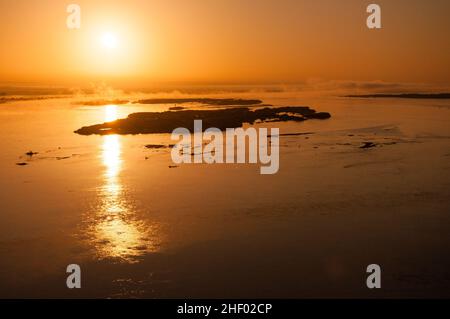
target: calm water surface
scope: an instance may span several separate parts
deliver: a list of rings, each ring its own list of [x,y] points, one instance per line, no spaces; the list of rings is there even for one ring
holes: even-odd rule
[[[449,261],[438,257],[450,246],[449,201],[450,105],[448,101],[380,100],[352,100],[340,98],[304,98],[296,96],[274,96],[265,97],[265,102],[277,105],[309,105],[318,110],[331,112],[331,120],[279,124],[283,132],[315,132],[309,136],[281,138],[280,172],[273,176],[259,176],[259,165],[184,165],[173,169],[168,149],[148,150],[145,144],[170,144],[169,135],[103,136],[80,136],[72,132],[83,126],[122,118],[133,112],[149,110],[162,111],[173,105],[112,105],[91,107],[74,105],[72,99],[58,99],[0,104],[0,202],[0,296],[38,297],[43,296],[131,297],[198,296],[222,297],[261,296],[323,296],[360,296],[362,292],[355,271],[374,256],[394,269],[387,281],[394,283],[388,294],[404,296],[428,294],[422,287],[430,283],[436,286],[429,296],[448,291]],[[79,262],[84,272],[85,290],[70,293],[64,288],[65,266]],[[386,144],[368,152],[358,149],[362,142],[369,140]],[[386,245],[398,249],[398,254],[385,251]],[[366,251],[367,244],[373,247],[373,256]],[[31,150],[39,153],[31,157],[24,154]],[[427,261],[434,261],[434,266],[427,270]],[[407,281],[408,276],[419,276],[417,280]],[[241,281],[247,282],[245,288],[239,287]],[[402,266],[403,260],[409,260],[408,266]]]

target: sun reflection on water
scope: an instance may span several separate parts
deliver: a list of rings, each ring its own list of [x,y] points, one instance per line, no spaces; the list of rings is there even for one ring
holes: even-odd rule
[[[97,253],[100,258],[115,257],[124,259],[133,262],[133,258],[148,252],[156,251],[158,248],[158,229],[156,225],[150,226],[143,221],[139,221],[136,216],[136,211],[131,200],[126,195],[126,191],[121,181],[120,174],[122,167],[122,152],[121,137],[118,135],[104,135],[101,147],[101,160],[104,167],[103,176],[103,182],[98,192],[98,210],[92,228],[94,238],[93,242]],[[105,107],[105,121],[113,121],[117,119],[117,106],[113,105],[109,105]]]

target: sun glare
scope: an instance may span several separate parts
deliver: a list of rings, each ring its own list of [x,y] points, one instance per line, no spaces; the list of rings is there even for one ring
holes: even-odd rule
[[[108,32],[106,33],[104,33],[101,38],[101,42],[102,46],[108,49],[114,49],[118,47],[118,39],[116,35],[112,33]]]
[[[105,122],[109,122],[117,120],[118,116],[118,110],[117,105],[106,105],[104,109],[104,118]]]

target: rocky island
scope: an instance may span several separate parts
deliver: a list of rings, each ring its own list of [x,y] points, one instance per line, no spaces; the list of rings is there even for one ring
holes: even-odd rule
[[[326,112],[318,112],[306,106],[286,106],[286,107],[251,109],[247,107],[211,110],[189,110],[157,112],[141,112],[130,114],[127,118],[105,123],[82,127],[74,132],[78,134],[84,135],[131,134],[140,134],[171,133],[175,128],[182,127],[193,130],[194,120],[202,119],[204,128],[213,127],[221,129],[241,127],[245,123],[253,124],[259,122],[304,121],[310,119],[327,119],[332,116]]]

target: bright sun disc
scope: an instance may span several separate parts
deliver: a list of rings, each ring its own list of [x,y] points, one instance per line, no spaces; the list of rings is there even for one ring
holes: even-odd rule
[[[104,33],[101,38],[101,42],[104,47],[109,49],[113,49],[117,47],[118,45],[118,40],[116,36],[114,34],[110,33]]]

